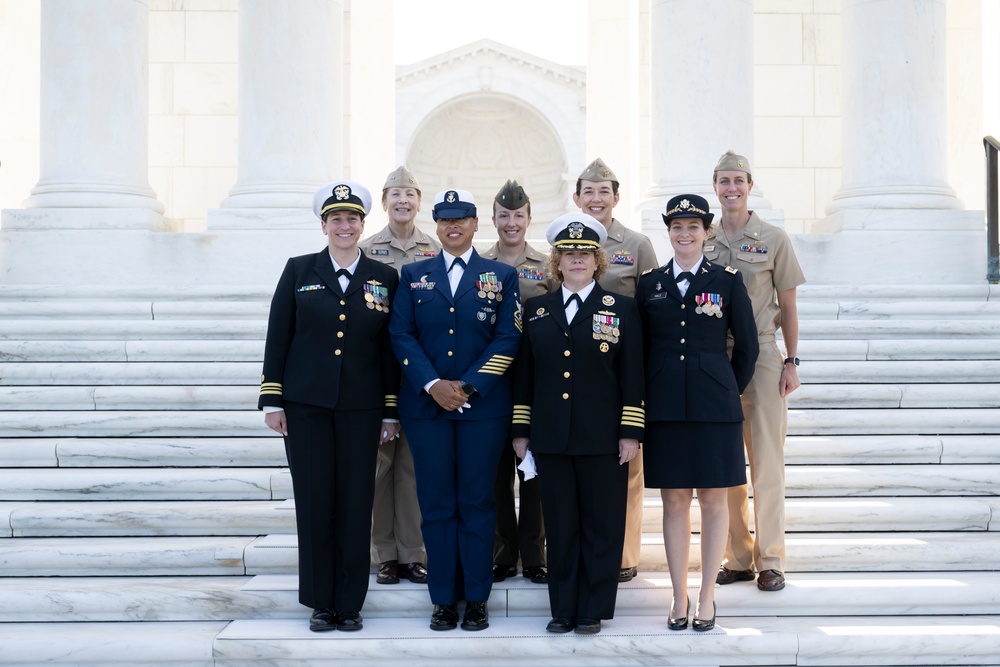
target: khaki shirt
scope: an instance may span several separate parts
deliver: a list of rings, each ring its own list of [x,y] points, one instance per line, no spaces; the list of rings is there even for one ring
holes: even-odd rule
[[[526,243],[523,251],[512,266],[517,270],[519,281],[519,288],[520,300],[522,304],[529,298],[548,293],[559,287],[559,283],[546,278],[545,273],[548,256],[536,250]],[[498,242],[481,254],[482,257],[506,263],[499,251],[499,244]]]
[[[598,282],[604,290],[634,298],[639,277],[645,271],[659,266],[651,241],[644,235],[627,228],[619,221],[613,218],[604,247],[610,267]]]
[[[777,303],[776,293],[794,288],[806,282],[788,236],[784,230],[763,221],[752,211],[750,219],[736,238],[729,240],[718,223],[712,226],[704,246],[704,254],[707,259],[733,267],[741,272],[753,306],[754,316],[759,336],[773,335],[781,325],[781,313]]]
[[[374,235],[358,243],[361,251],[370,258],[393,266],[399,274],[403,266],[410,263],[435,257],[440,251],[441,247],[438,241],[416,228],[407,243],[403,245],[392,236],[388,225]]]

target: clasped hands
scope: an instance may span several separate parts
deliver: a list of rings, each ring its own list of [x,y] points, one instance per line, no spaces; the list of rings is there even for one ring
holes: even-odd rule
[[[465,409],[472,408],[468,402],[468,398],[461,388],[461,381],[457,380],[445,380],[441,379],[434,383],[430,388],[428,392],[441,408],[449,412],[457,410],[460,414]]]

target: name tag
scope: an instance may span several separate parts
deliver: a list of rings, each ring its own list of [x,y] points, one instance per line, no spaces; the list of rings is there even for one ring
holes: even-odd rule
[[[370,255],[381,256],[388,256],[390,253],[388,249],[374,248],[370,249]]]

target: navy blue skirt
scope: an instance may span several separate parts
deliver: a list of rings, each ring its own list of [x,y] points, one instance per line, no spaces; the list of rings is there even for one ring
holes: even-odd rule
[[[650,422],[646,423],[643,453],[644,487],[651,488],[719,488],[738,486],[746,483],[746,468],[742,435],[742,422],[681,422]]]

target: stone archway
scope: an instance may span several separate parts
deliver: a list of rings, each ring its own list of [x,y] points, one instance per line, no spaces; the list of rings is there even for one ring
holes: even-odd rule
[[[415,131],[405,162],[419,179],[424,195],[424,203],[420,218],[429,223],[434,193],[447,188],[467,189],[475,195],[481,223],[489,224],[494,195],[508,178],[513,178],[523,185],[531,200],[533,224],[528,233],[529,238],[543,238],[545,228],[554,217],[566,212],[569,194],[566,182],[567,164],[566,153],[554,128],[540,113],[515,97],[496,93],[474,93],[450,100],[430,113]],[[491,237],[488,228],[482,224],[478,239],[485,241]]]

